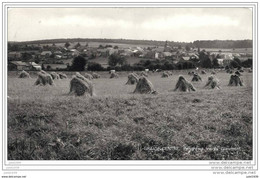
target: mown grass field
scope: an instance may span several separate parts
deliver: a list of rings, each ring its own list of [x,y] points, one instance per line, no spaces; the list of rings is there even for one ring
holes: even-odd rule
[[[68,74],[70,78],[61,80],[55,80],[55,86],[33,86],[37,76],[33,74],[31,79],[19,79],[16,72],[8,72],[8,160],[15,160],[137,160],[252,160],[252,126],[253,118],[252,73],[244,72],[242,77],[245,87],[227,87],[230,75],[224,72],[219,72],[215,75],[221,82],[221,90],[207,90],[203,88],[210,74],[201,75],[203,82],[192,82],[198,91],[189,93],[177,92],[172,92],[180,74],[190,81],[192,77],[187,75],[188,71],[174,71],[174,75],[167,78],[161,78],[161,73],[151,73],[148,78],[153,84],[155,89],[160,94],[154,95],[147,95],[133,94],[135,86],[124,85],[127,81],[127,72],[119,73],[120,78],[110,80],[107,72],[100,73],[102,78],[93,80],[96,97],[77,97],[68,95],[70,81],[72,73]]]

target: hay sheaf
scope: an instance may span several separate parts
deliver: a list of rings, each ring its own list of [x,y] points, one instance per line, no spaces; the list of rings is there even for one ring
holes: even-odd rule
[[[157,93],[154,89],[153,84],[145,77],[140,77],[137,84],[135,89],[133,93],[146,94],[157,94]]]
[[[242,74],[238,71],[235,72],[236,75],[241,76]]]
[[[163,72],[161,77],[164,78],[169,77],[169,74],[167,72]]]
[[[235,74],[236,75],[231,75],[230,78],[228,86],[243,86],[243,82],[241,78],[239,77],[241,76],[239,76]]]
[[[67,77],[67,75],[61,72],[59,73],[58,74],[61,80],[62,79],[66,79]]]
[[[148,76],[147,72],[142,71],[140,74],[140,76],[148,77]]]
[[[90,80],[93,80],[93,76],[91,74],[87,73],[86,74],[85,72],[84,77]]]
[[[212,71],[211,74],[214,75],[217,73],[214,71]]]
[[[196,91],[196,90],[191,83],[186,80],[183,76],[179,76],[179,78],[175,88],[174,91],[181,91],[185,92],[192,91]]]
[[[252,73],[252,69],[250,69],[249,68],[248,73]]]
[[[206,71],[202,70],[201,73],[202,74],[206,74]]]
[[[53,80],[60,79],[59,73],[58,75],[56,72],[51,72],[50,74]]]
[[[192,81],[202,81],[201,77],[196,73],[193,75]]]
[[[52,76],[46,72],[42,70],[39,72],[38,73],[38,77],[35,83],[35,85],[39,85],[43,86],[48,85],[54,85],[54,82]]]
[[[188,75],[194,75],[196,73],[194,71],[190,71],[189,73],[188,71]]]
[[[174,74],[170,71],[165,72],[170,76],[172,76]]]
[[[23,70],[19,75],[19,78],[30,78],[30,74],[27,72]]]
[[[88,79],[81,75],[80,73],[76,72],[76,74],[72,79],[70,82],[70,90],[69,94],[75,95],[78,96],[94,96],[94,87],[92,82]]]
[[[118,74],[113,72],[112,74],[111,72],[110,78],[118,78],[120,76]]]
[[[96,73],[92,73],[93,78],[96,79],[100,78],[100,75]]]
[[[138,75],[134,73],[132,73],[128,75],[128,80],[126,84],[127,85],[132,85],[137,83],[139,79]]]
[[[209,89],[220,89],[219,82],[219,80],[213,76],[209,76],[211,77],[208,77],[208,80],[205,86],[204,87],[204,88]]]
[[[225,71],[230,74],[234,73],[233,72],[232,70],[228,69]]]

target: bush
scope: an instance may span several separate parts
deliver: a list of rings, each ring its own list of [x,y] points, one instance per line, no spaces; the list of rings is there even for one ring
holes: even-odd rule
[[[145,67],[141,65],[137,64],[134,64],[133,69],[136,71],[144,71],[145,69]]]
[[[206,57],[205,59],[201,60],[201,67],[206,68],[212,68],[212,63],[210,59],[211,58]]]
[[[104,71],[105,70],[102,66],[101,64],[94,62],[89,62],[88,64],[88,68],[86,68],[90,71]]]
[[[248,60],[242,62],[241,65],[244,67],[252,67],[253,61],[252,63],[252,59],[248,59]]]
[[[162,67],[163,70],[171,70],[176,69],[176,66],[174,64],[167,62],[166,61]]]
[[[233,61],[230,62],[230,67],[237,68],[239,67],[239,64],[237,62],[233,60]]]
[[[72,63],[72,67],[71,65],[70,70],[75,71],[83,71],[85,70],[85,66],[87,62],[85,58],[81,56],[76,56],[78,57],[75,57]]]
[[[123,65],[121,67],[122,72],[123,71],[133,71],[133,67],[131,65],[127,64]]]
[[[109,63],[108,61],[109,66],[116,66],[118,64],[122,65],[125,64],[126,60],[125,58],[117,54],[113,54],[109,56]]]
[[[180,70],[185,69],[191,69],[195,68],[195,67],[194,63],[193,63],[189,61],[184,61],[186,62],[178,62],[176,66],[176,68]]]

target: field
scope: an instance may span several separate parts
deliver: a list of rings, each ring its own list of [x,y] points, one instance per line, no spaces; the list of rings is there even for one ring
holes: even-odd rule
[[[145,48],[154,46],[155,45],[150,45],[136,44],[132,44],[116,43],[111,43],[99,42],[79,42],[81,46],[85,46],[86,44],[87,43],[88,43],[89,48],[90,47],[94,47],[96,48],[100,46],[98,45],[102,45],[104,46],[108,45],[117,46],[121,48],[128,48],[137,47],[135,46],[143,47]],[[64,46],[64,43],[55,43],[56,46]],[[71,46],[75,46],[78,42],[70,42]],[[53,44],[51,43],[47,44],[42,44],[42,46],[47,45],[51,46]]]
[[[117,43],[113,43],[95,42],[88,42],[88,46],[90,47],[94,47],[96,48],[100,46],[98,45],[102,45],[104,46],[108,45],[117,46],[120,48],[132,48],[137,46],[140,47],[144,48],[157,46],[159,45],[151,45],[135,44],[131,44]],[[201,48],[201,50],[204,49],[207,51],[212,52],[219,52],[220,49],[222,52],[233,53],[247,53],[252,54],[252,48],[217,48]],[[64,46],[64,43],[55,43],[56,46]],[[74,43],[70,43],[72,47],[76,45],[79,42],[72,42]],[[85,46],[87,42],[81,42],[79,43],[83,46]],[[51,43],[47,44],[41,44],[41,46],[47,45],[51,46],[53,44]],[[196,47],[195,49],[197,49]]]
[[[55,86],[46,87],[33,85],[36,80],[36,74],[32,74],[30,79],[19,79],[16,72],[8,72],[8,160],[15,160],[137,160],[252,160],[252,126],[253,100],[252,73],[244,72],[242,78],[245,86],[239,87],[227,87],[230,75],[220,70],[216,75],[221,83],[221,90],[207,90],[203,88],[210,74],[202,75],[202,82],[192,82],[197,91],[185,93],[173,91],[179,75],[183,75],[187,80],[191,81],[191,76],[187,75],[188,71],[173,71],[174,75],[167,78],[161,78],[161,73],[150,73],[148,78],[153,84],[158,95],[147,95],[133,94],[135,86],[125,85],[127,78],[127,72],[119,73],[119,79],[109,79],[109,72],[102,72],[100,79],[93,80],[96,96],[92,97],[79,97],[68,95],[70,81],[72,73],[68,73],[69,79],[55,80]]]

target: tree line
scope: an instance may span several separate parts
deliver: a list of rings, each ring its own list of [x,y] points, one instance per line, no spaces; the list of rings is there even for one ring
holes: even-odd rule
[[[145,69],[154,70],[158,69],[165,70],[174,70],[193,69],[197,67],[204,68],[221,68],[218,62],[218,56],[216,56],[211,60],[210,57],[205,51],[201,51],[198,59],[190,59],[189,61],[185,61],[181,60],[176,63],[171,59],[158,60],[142,60],[132,65],[128,64],[126,58],[122,56],[115,54],[111,55],[108,60],[109,67],[105,68],[100,64],[87,59],[82,56],[75,57],[71,66],[68,67],[68,70],[73,71],[83,71],[87,69],[89,71],[102,71],[115,69],[117,71],[142,71]],[[247,59],[248,60],[242,61],[236,57],[230,63],[227,67],[231,68],[252,67],[253,62],[251,58]]]
[[[140,45],[160,46],[164,46],[165,45],[165,41],[148,40],[142,40],[120,39],[99,39],[79,38],[76,38],[72,39],[63,39],[41,40],[36,41],[20,42],[8,42],[8,50],[10,49],[11,51],[15,50],[19,50],[19,48],[24,47],[24,45],[48,44],[59,43],[64,43],[71,42],[69,43],[78,42],[82,42],[87,43],[91,42],[110,43],[119,43],[123,44]],[[187,46],[195,48],[252,48],[253,44],[252,45],[252,40],[197,40],[193,42],[185,42],[167,41],[167,42],[169,46],[180,47],[185,47]]]

